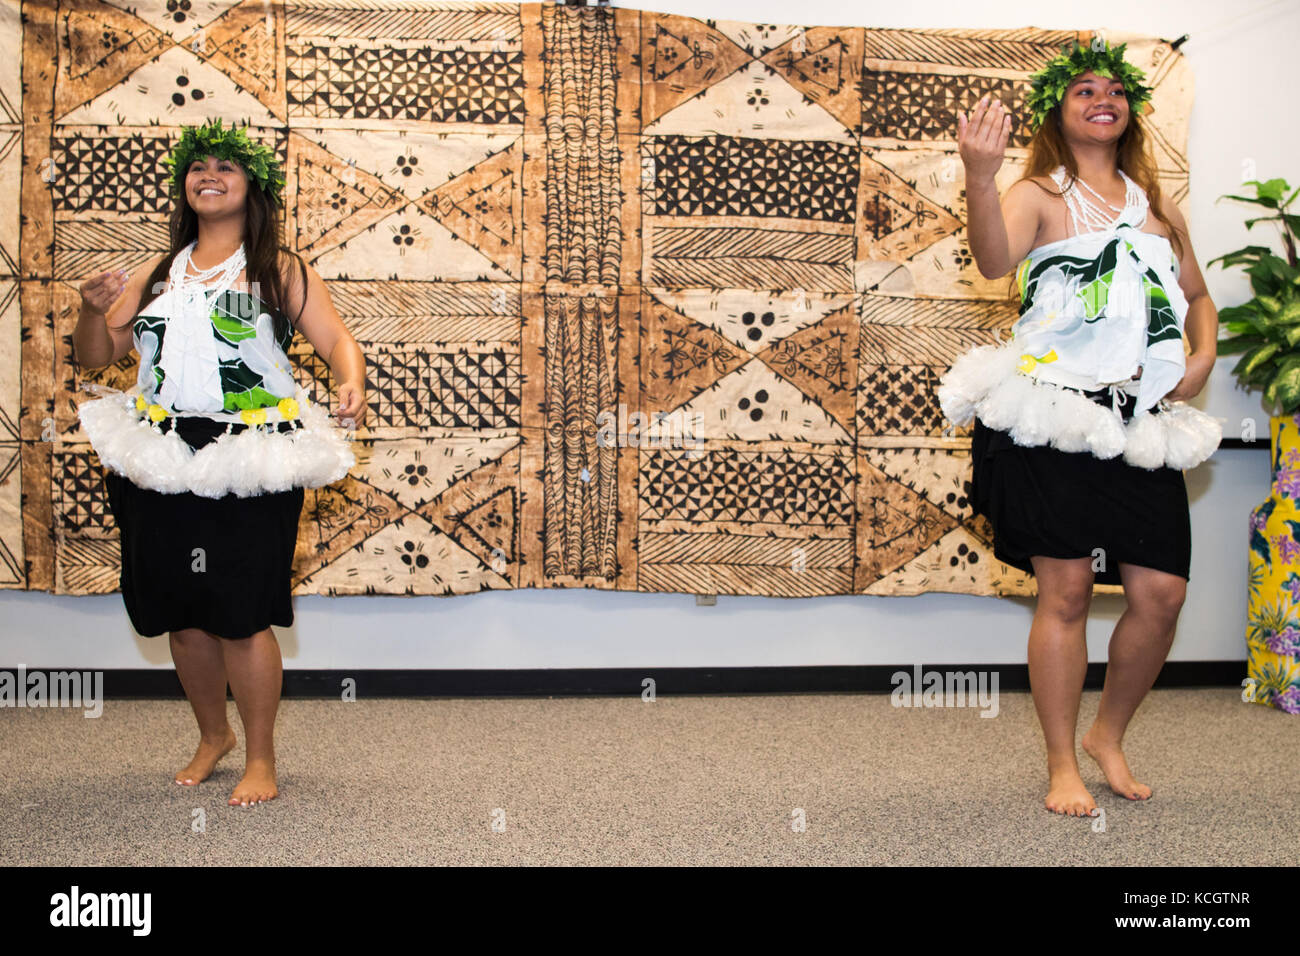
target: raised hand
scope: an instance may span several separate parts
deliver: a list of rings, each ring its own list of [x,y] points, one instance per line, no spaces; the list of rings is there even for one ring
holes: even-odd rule
[[[87,311],[94,314],[105,315],[125,290],[129,273],[122,268],[103,272],[83,282],[80,288],[80,293]]]
[[[991,100],[987,93],[976,105],[969,117],[964,112],[958,111],[958,147],[966,172],[967,181],[991,182],[1003,162],[1011,128],[1011,117],[998,99]]]

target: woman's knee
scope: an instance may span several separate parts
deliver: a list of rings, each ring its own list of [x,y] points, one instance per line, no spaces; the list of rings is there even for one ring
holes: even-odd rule
[[[1044,588],[1040,583],[1037,613],[1045,614],[1064,624],[1075,624],[1087,619],[1091,598],[1091,582],[1084,584],[1072,583]]]
[[[1086,619],[1090,606],[1094,576],[1090,559],[1062,559],[1034,557],[1032,561],[1038,586],[1038,600],[1036,613],[1049,615],[1062,623],[1076,623]]]
[[[1125,582],[1125,593],[1130,608],[1143,616],[1171,624],[1176,621],[1185,602],[1187,581],[1182,577],[1172,574],[1144,569],[1146,573],[1140,574]]]

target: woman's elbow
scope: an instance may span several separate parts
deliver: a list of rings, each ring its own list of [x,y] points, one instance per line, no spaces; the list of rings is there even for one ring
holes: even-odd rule
[[[92,351],[88,354],[77,346],[74,341],[71,352],[71,362],[74,368],[79,371],[94,371],[102,369],[112,364],[112,356],[108,354],[100,355]]]

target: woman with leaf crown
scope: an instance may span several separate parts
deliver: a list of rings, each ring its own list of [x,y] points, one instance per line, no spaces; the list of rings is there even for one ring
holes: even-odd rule
[[[1038,596],[1027,647],[1031,686],[1047,750],[1050,783],[1045,805],[1057,814],[1088,815],[1097,807],[1079,772],[1075,743],[1078,710],[1088,661],[1085,630],[1094,582],[1122,584],[1128,606],[1113,631],[1100,710],[1081,742],[1116,794],[1135,800],[1150,798],[1151,788],[1134,778],[1120,745],[1130,720],[1165,662],[1185,595],[1191,548],[1187,494],[1182,471],[1210,457],[1222,436],[1218,422],[1186,403],[1203,389],[1215,359],[1218,317],[1195,259],[1182,214],[1160,191],[1139,115],[1151,96],[1142,72],[1124,61],[1124,45],[1113,48],[1097,37],[1088,47],[1073,43],[1031,79],[1032,136],[1025,173],[999,198],[995,177],[1003,163],[1013,119],[1001,103],[985,95],[969,114],[958,114],[957,144],[965,168],[969,242],[980,272],[991,280],[1015,271],[1021,303],[1011,342],[978,347],[959,357],[939,387],[944,414],[959,427],[972,424],[972,509],[990,519],[996,558],[1037,578]]]
[[[133,627],[145,637],[168,633],[175,667],[199,726],[200,742],[192,760],[173,777],[181,786],[201,783],[237,741],[225,709],[228,683],[245,730],[246,769],[227,802],[249,807],[278,796],[273,735],[282,679],[282,658],[271,626],[292,624],[292,567],[304,489],[341,480],[355,462],[346,432],[297,385],[287,352],[298,331],[330,366],[338,386],[336,415],[344,424],[360,422],[365,408],[364,358],[340,319],[319,275],[281,241],[282,172],[274,151],[218,120],[184,129],[170,157],[172,208],[169,249],[132,275],[112,269],[85,280],[73,343],[76,361],[87,369],[109,366],[136,350],[141,360],[136,385],[124,393],[108,389],[78,407],[81,423],[104,468],[109,501],[121,537],[121,590]]]

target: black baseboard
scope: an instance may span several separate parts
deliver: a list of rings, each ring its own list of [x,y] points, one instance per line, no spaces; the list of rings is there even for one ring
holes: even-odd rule
[[[495,670],[285,670],[283,696],[287,698],[337,698],[345,691],[345,681],[350,679],[357,698],[564,696],[607,696],[642,695],[647,677],[653,680],[655,696],[718,694],[810,693],[889,693],[898,685],[893,676],[901,671],[913,676],[915,664],[865,666],[626,668]],[[182,698],[184,693],[173,669],[105,669],[103,688],[104,698]],[[1154,685],[1159,688],[1184,687],[1239,687],[1246,674],[1246,661],[1167,662]],[[998,673],[998,690],[1017,691],[1030,689],[1027,664],[922,664],[921,671]],[[1106,664],[1093,663],[1088,666],[1085,688],[1101,689]],[[27,674],[56,669],[33,668]]]
[[[1224,449],[1237,450],[1256,450],[1271,451],[1270,437],[1268,433],[1252,441],[1247,441],[1240,439],[1223,438],[1220,442],[1219,447]]]

